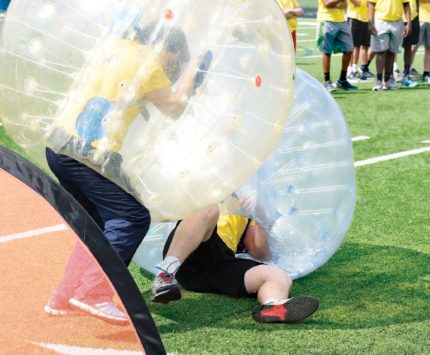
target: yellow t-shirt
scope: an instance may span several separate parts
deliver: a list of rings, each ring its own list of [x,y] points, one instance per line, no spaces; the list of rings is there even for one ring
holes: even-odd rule
[[[347,13],[347,17],[350,18],[356,19],[363,22],[368,22],[368,11],[367,0],[360,0],[360,6],[356,6],[350,1],[352,0],[348,0]]]
[[[224,215],[219,218],[217,225],[217,233],[224,242],[234,253],[237,251],[237,247],[244,232],[248,223],[248,218],[243,216],[237,215]],[[251,221],[249,226],[255,225],[255,221]]]
[[[81,80],[78,87],[74,88],[70,98],[70,104],[66,104],[57,117],[57,124],[71,134],[90,142],[94,147],[98,146],[101,138],[99,133],[92,138],[82,137],[83,133],[79,128],[80,121],[87,119],[92,120],[98,115],[98,122],[89,121],[88,128],[97,125],[103,132],[103,138],[107,143],[107,150],[112,151],[118,151],[121,147],[130,125],[138,114],[140,109],[138,101],[142,99],[146,93],[164,88],[171,84],[161,65],[159,57],[150,47],[142,45],[135,41],[122,40],[106,46],[101,60],[96,63],[93,68],[86,68],[82,75],[86,76],[86,80]],[[84,129],[84,134],[88,133]]]
[[[418,15],[418,12],[416,0],[410,0],[409,2],[410,6],[411,16],[411,20],[415,19]],[[403,11],[402,17],[404,22],[408,21],[407,20]]]
[[[299,7],[297,0],[277,0],[277,2],[283,11],[293,9]],[[288,21],[288,25],[291,32],[295,31],[297,29],[298,21],[296,17],[294,17],[287,20]]]
[[[397,21],[402,18],[403,10],[403,4],[409,2],[409,0],[367,0],[375,4],[375,18],[378,19],[388,21]]]
[[[428,3],[420,2],[419,13],[419,18],[420,22],[423,22],[430,23],[430,3]]]
[[[344,2],[342,2],[337,6],[339,7],[330,8],[325,6],[323,2],[323,0],[318,0],[318,4],[317,21],[320,22],[326,22],[324,21],[333,22],[344,22],[345,20],[345,15]]]

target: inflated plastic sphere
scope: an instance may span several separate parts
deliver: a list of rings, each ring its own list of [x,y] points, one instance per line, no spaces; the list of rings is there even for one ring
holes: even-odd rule
[[[257,220],[269,232],[269,242],[272,255],[272,262],[284,270],[293,278],[301,277],[313,271],[324,264],[336,251],[344,239],[352,221],[355,204],[355,179],[351,140],[347,125],[337,103],[326,91],[319,82],[301,70],[297,69],[293,107],[279,145],[252,179],[235,192],[233,197],[226,199],[221,206],[223,213],[233,213],[246,215]],[[174,224],[158,224],[153,227],[139,249],[135,260],[148,270],[154,271],[154,265],[161,260],[162,246]],[[247,211],[241,210],[239,201],[244,199],[255,199],[254,209]]]
[[[125,0],[79,0],[72,2],[57,0],[13,0],[6,18],[0,55],[0,115],[7,130],[14,140],[41,161],[45,144],[57,152],[76,158],[124,187],[148,208],[154,220],[171,220],[181,218],[198,209],[218,202],[250,178],[261,165],[278,142],[290,108],[293,91],[294,55],[291,38],[283,15],[274,0],[237,1],[233,0],[211,1],[207,0],[159,1]],[[192,89],[182,96],[184,86]],[[178,95],[169,97],[171,90]]]

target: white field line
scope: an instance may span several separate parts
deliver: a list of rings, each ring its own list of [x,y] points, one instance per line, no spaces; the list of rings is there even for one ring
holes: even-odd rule
[[[58,352],[58,353],[68,355],[89,355],[87,354],[96,355],[141,355],[144,353],[142,352],[124,350],[106,349],[88,348],[73,346],[63,345],[59,344],[39,343],[32,343],[35,345]],[[175,355],[175,353],[169,353],[166,355]]]
[[[357,141],[361,141],[370,139],[370,137],[366,136],[356,136],[358,137],[354,137],[351,139],[353,142]]]
[[[30,230],[23,232],[0,236],[0,244],[5,243],[11,241],[22,239],[38,236],[44,234],[50,233],[67,230],[68,229],[66,225],[64,224],[60,224],[52,226],[46,227]]]
[[[67,230],[69,228],[64,224],[59,224],[57,225],[35,229],[17,233],[1,236],[0,237],[0,244],[11,241],[16,240],[38,236],[44,234]],[[368,159],[360,161],[354,163],[354,167],[369,165],[385,161],[397,159],[402,158],[408,156],[420,154],[430,152],[430,147],[423,147],[425,148],[420,148],[386,155],[378,157]],[[366,136],[358,136],[353,138],[352,137],[352,141],[358,141],[370,139]],[[430,143],[430,139],[429,141],[424,141],[421,143]]]
[[[424,148],[414,149],[412,150],[396,153],[368,159],[356,162],[354,164],[355,167],[363,166],[377,163],[390,160],[397,159],[404,157],[423,153],[428,152],[430,152],[430,147],[426,147]]]
[[[430,140],[425,140],[420,143],[424,144],[430,144]]]
[[[130,351],[126,350],[104,349],[92,348],[88,348],[58,344],[40,343],[32,343],[46,349],[49,349],[61,354],[74,355],[85,355],[89,354],[94,355],[142,355],[144,352]]]

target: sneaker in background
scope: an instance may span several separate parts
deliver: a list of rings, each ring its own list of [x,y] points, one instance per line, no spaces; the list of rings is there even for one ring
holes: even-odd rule
[[[55,289],[51,294],[49,298],[48,302],[44,308],[44,311],[48,314],[52,316],[70,316],[81,315],[84,313],[77,309],[72,305],[70,303],[68,299],[63,296]]]
[[[393,79],[389,79],[388,81],[384,82],[384,87],[383,85],[384,90],[394,90],[399,89],[399,85],[397,84],[396,83]]]
[[[403,80],[403,73],[400,72],[399,69],[396,69],[393,73],[393,80],[397,82],[399,82]]]
[[[336,89],[335,85],[330,81],[332,80],[328,80],[323,83],[324,88],[329,92],[335,91]]]
[[[361,76],[360,79],[364,81],[364,80],[375,79],[375,75],[372,72],[368,71],[364,71]]]
[[[92,302],[85,300],[80,300],[76,298],[70,298],[69,303],[78,309],[102,320],[112,324],[121,325],[129,325],[129,320],[128,316],[115,305],[113,301],[103,302],[98,302],[96,301]]]
[[[409,79],[408,76],[404,76],[403,80],[402,81],[402,86],[408,87],[411,88],[418,86],[418,83]]]
[[[174,274],[169,274],[161,270],[157,275],[154,280],[152,286],[152,295],[151,299],[153,302],[164,303],[168,303],[171,301],[175,301],[181,299],[181,293],[179,288],[176,282]]]
[[[348,75],[347,76],[347,80],[353,82],[359,82],[361,77],[361,75],[357,72],[352,72]]]
[[[379,91],[383,90],[384,87],[382,81],[380,80],[376,80],[376,85],[371,89],[374,91]]]
[[[252,312],[253,319],[257,322],[266,323],[285,323],[301,321],[312,315],[319,307],[319,299],[309,296],[298,296],[289,299],[280,304],[269,303],[257,306]]]
[[[409,74],[410,77],[413,78],[420,78],[421,76],[421,75],[415,68],[411,68]]]
[[[344,81],[338,80],[336,84],[337,88],[344,89],[342,90],[347,90],[352,91],[350,90],[355,90],[359,89],[357,87],[350,84],[348,80],[342,80]]]
[[[425,83],[430,84],[430,76],[428,75],[424,76],[422,76],[422,81]]]

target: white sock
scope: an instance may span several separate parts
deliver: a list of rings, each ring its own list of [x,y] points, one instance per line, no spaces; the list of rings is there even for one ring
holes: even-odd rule
[[[173,256],[167,256],[164,260],[156,265],[156,268],[160,270],[157,274],[161,273],[159,272],[164,272],[168,274],[175,274],[179,268],[181,264],[180,260],[177,257]]]
[[[393,71],[394,71],[398,70],[398,66],[396,62],[394,62],[393,67]]]
[[[347,75],[351,74],[352,70],[352,67],[350,66],[348,66],[347,71]]]
[[[270,299],[265,302],[264,301],[264,305],[272,304],[275,305],[281,304],[285,303],[288,299]]]
[[[352,64],[352,72],[356,73],[357,71],[357,64]]]

